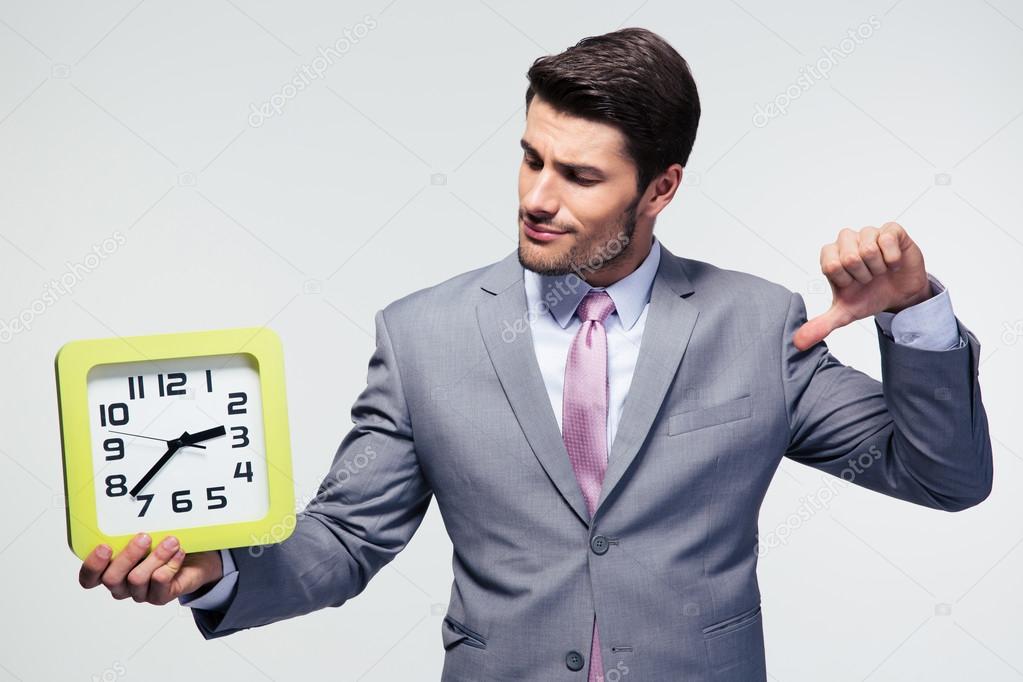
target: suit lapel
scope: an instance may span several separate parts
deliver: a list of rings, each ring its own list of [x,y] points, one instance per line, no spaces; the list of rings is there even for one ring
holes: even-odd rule
[[[544,384],[533,345],[522,274],[516,251],[485,271],[482,288],[492,295],[477,305],[476,311],[479,328],[496,372],[513,411],[536,457],[555,486],[583,523],[590,525],[590,519]],[[661,244],[662,254],[654,281],[637,363],[610,454],[609,463],[595,515],[620,481],[645,440],[679,364],[696,322],[698,310],[684,299],[693,289],[677,257]]]
[[[490,268],[483,288],[494,296],[482,301],[476,308],[479,327],[492,362],[512,409],[536,457],[562,496],[584,524],[589,524],[589,515],[543,381],[533,345],[521,268],[516,251]]]
[[[699,310],[684,298],[694,290],[682,267],[680,260],[663,246],[658,271],[653,282],[650,301],[635,371],[623,407],[622,415],[612,445],[601,493],[594,515],[598,516],[604,503],[619,483],[644,442],[661,407],[668,388],[675,376],[697,320]]]

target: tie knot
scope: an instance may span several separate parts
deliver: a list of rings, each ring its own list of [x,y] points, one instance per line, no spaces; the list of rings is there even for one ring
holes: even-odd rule
[[[603,323],[610,314],[616,309],[613,301],[605,291],[597,291],[591,290],[584,297],[579,304],[577,310],[577,314],[583,322],[590,321],[596,321]]]

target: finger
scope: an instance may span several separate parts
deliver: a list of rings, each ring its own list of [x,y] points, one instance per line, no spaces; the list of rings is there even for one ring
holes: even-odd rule
[[[851,321],[846,313],[836,306],[832,306],[828,311],[811,319],[799,327],[793,335],[792,341],[796,348],[802,351],[807,349],[821,341],[834,330],[847,324]]]
[[[905,250],[908,247],[914,243],[902,225],[900,223],[890,221],[883,224],[881,228],[881,232],[889,232],[895,236],[901,249]]]
[[[871,273],[863,262],[859,252],[859,242],[857,232],[845,227],[839,234],[837,241],[840,260],[845,270],[857,281],[861,283],[868,283],[872,278]]]
[[[178,546],[168,561],[154,570],[150,582],[148,601],[153,604],[164,605],[180,595],[175,593],[174,584],[175,579],[181,574],[184,560],[186,555]],[[193,590],[188,585],[182,585],[179,593],[183,594]]]
[[[179,543],[176,537],[167,535],[145,559],[131,570],[127,576],[127,581],[132,598],[137,602],[143,602],[147,600],[150,587],[150,580],[153,572],[172,558],[179,547]]]
[[[864,227],[859,234],[859,253],[861,258],[873,277],[881,275],[888,271],[879,246],[877,242],[880,230],[874,227]]]
[[[102,584],[108,588],[115,599],[124,599],[131,595],[125,579],[127,575],[147,554],[151,540],[148,534],[141,533],[136,535],[129,544],[117,554],[103,573],[101,580]]]
[[[838,245],[833,242],[824,246],[821,251],[821,269],[827,278],[839,288],[844,288],[855,281],[849,273],[844,268],[839,257]]]
[[[96,547],[85,559],[80,570],[79,577],[80,584],[83,588],[90,589],[99,585],[102,574],[109,564],[112,554],[111,548],[108,545],[102,544]]]
[[[889,222],[882,226],[877,241],[883,257],[889,269],[895,271],[899,269],[902,263],[901,234],[904,234],[904,230],[897,223]]]

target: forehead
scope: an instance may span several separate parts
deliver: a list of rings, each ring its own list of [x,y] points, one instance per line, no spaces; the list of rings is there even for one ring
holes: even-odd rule
[[[550,156],[567,163],[602,163],[606,165],[629,162],[624,134],[617,128],[607,123],[586,119],[556,110],[539,96],[535,96],[529,106],[523,139],[541,155]]]

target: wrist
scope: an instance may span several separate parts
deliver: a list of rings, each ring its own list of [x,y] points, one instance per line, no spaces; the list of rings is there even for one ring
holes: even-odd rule
[[[896,313],[923,302],[933,297],[935,293],[930,281],[926,281],[923,289],[903,303],[887,308],[882,312]]]
[[[213,579],[207,584],[212,585],[223,578],[224,573],[221,553],[218,549],[210,552],[213,565]]]

